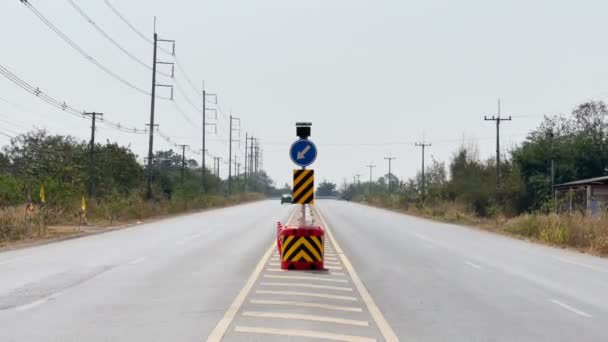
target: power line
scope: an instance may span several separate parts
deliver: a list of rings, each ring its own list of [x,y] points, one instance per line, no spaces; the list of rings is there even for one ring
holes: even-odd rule
[[[105,38],[117,48],[121,51],[127,56],[135,62],[149,70],[152,70],[152,67],[131,53],[107,33],[90,17],[72,0],[66,0],[78,13],[81,17],[85,19],[89,24]],[[172,75],[158,71],[156,71],[160,74],[167,77],[172,77]]]
[[[128,81],[102,64],[94,58],[61,31],[41,13],[35,8],[30,4],[29,0],[25,0],[21,2],[33,13],[49,28],[53,31],[63,40],[71,47],[84,57],[87,60],[96,66],[101,70],[116,80],[133,89],[143,94],[150,95],[150,93]]]
[[[0,65],[0,74],[16,85],[50,105],[64,112],[84,119],[84,110],[77,109],[68,104],[64,101],[60,101],[47,95],[37,87],[35,87],[20,78],[2,65]],[[147,131],[141,129],[125,127],[119,123],[112,122],[101,118],[99,121],[108,126],[127,133],[144,133]]]

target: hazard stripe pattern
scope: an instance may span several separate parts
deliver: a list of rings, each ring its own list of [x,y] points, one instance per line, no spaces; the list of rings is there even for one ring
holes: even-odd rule
[[[314,204],[314,170],[306,170],[298,169],[294,171],[293,194],[293,204]]]
[[[324,253],[323,246],[323,237],[319,236],[284,236],[281,245],[282,246],[281,251],[282,261],[286,261],[297,262],[301,261],[316,262],[322,262]]]

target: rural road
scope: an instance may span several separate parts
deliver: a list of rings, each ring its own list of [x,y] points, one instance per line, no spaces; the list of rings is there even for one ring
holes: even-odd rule
[[[425,220],[348,202],[319,199],[316,206],[332,233],[325,241],[327,272],[284,272],[279,270],[277,250],[273,247],[277,220],[286,221],[293,209],[271,200],[177,217],[98,235],[13,251],[0,253],[0,341],[198,341],[222,339],[229,341],[264,341],[305,340],[380,341],[396,337],[402,341],[607,341],[608,334],[608,260],[534,244],[477,230]]]

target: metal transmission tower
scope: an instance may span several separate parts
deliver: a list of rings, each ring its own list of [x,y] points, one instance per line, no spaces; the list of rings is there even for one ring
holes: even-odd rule
[[[377,166],[372,164],[374,163],[370,163],[370,164],[365,167],[368,167],[370,170],[370,177],[368,190],[369,192],[369,196],[371,196],[372,178],[373,180],[372,173],[373,173],[372,170]]]
[[[202,157],[201,180],[201,185],[204,190],[205,180],[206,162],[205,164],[206,156],[206,126],[214,126],[216,135],[217,133],[217,109],[208,109],[206,107],[207,98],[213,99],[213,104],[217,104],[217,94],[210,94],[206,92],[204,83],[203,81],[202,100],[202,147],[203,153]],[[211,123],[207,123],[206,112],[208,110],[214,111],[215,116],[214,118],[215,122]]]
[[[181,184],[183,187],[184,183],[185,163],[185,151],[186,147],[189,147],[189,145],[183,144],[179,145],[178,146],[182,148],[182,156],[181,175]]]
[[[422,180],[421,189],[422,201],[424,204],[426,191],[425,173],[425,149],[426,147],[430,147],[433,145],[430,143],[425,143],[424,138],[422,143],[415,143],[415,146],[420,147],[421,147],[422,155],[422,161],[421,182]]]
[[[512,116],[506,117],[501,117],[501,103],[498,99],[498,115],[490,117],[484,116],[485,121],[496,121],[496,182],[497,192],[500,188],[500,125],[501,121],[512,121]]]
[[[228,178],[228,194],[231,194],[232,188],[232,145],[233,141],[240,142],[240,118],[237,118],[230,115],[229,124],[229,160],[228,167],[229,171]],[[234,131],[238,131],[239,139],[235,140],[234,137]],[[237,127],[232,126],[234,121],[238,123]]]
[[[392,175],[391,170],[391,162],[397,158],[395,157],[386,157],[383,159],[388,160],[388,172],[389,176],[388,183],[388,187],[389,193],[390,193],[392,189],[391,186]]]
[[[158,42],[172,43],[172,51],[174,56],[175,50],[175,40],[158,39],[158,35],[154,29],[152,75],[151,107],[150,120],[149,127],[150,125],[149,140],[148,162],[147,175],[147,198],[152,198],[152,191],[151,187],[152,179],[153,143],[154,135],[154,120],[155,110],[156,88],[159,87],[167,87],[171,89],[171,101],[173,98],[173,86],[169,85],[157,84],[156,80],[157,68],[157,64],[163,64],[172,65],[172,70],[175,63],[158,61],[157,58],[157,52]],[[155,19],[155,27],[156,25],[156,17]]]
[[[90,152],[90,163],[89,178],[88,191],[89,197],[94,197],[95,169],[95,151],[94,153],[95,146],[95,142],[96,118],[99,116],[103,116],[103,113],[89,112],[85,112],[84,115],[87,116],[91,116],[92,122],[91,129]]]

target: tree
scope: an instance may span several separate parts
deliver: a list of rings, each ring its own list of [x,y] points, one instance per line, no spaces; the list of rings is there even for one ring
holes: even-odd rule
[[[333,196],[337,196],[338,193],[336,189],[337,188],[336,184],[327,181],[323,181],[318,186],[316,195],[319,196],[329,196],[329,197]]]

